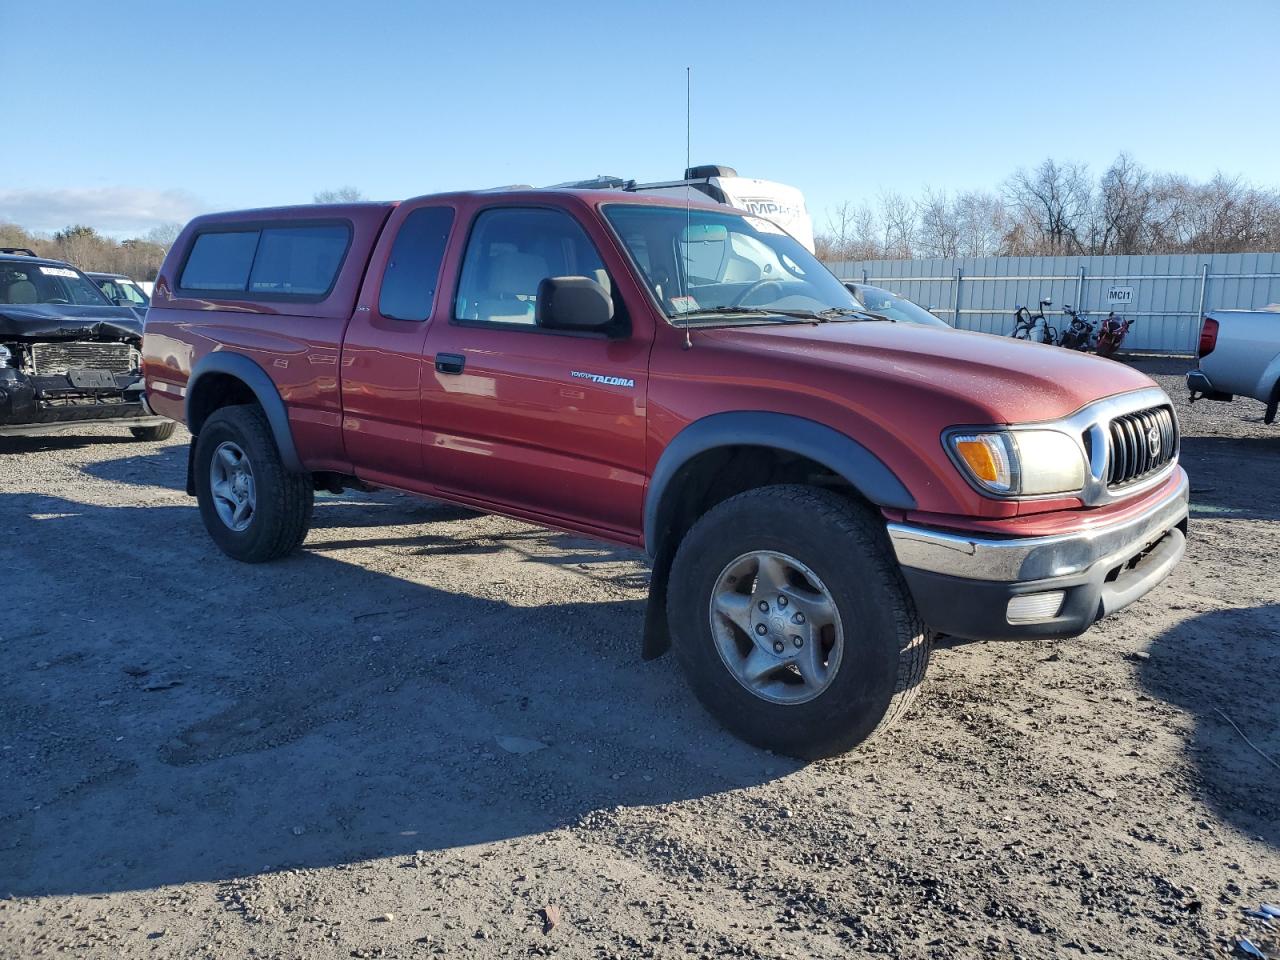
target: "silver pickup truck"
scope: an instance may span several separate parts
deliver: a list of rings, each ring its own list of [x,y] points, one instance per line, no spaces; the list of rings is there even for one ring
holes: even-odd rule
[[[1274,423],[1280,401],[1280,305],[1260,310],[1220,310],[1207,313],[1203,320],[1199,339],[1198,366],[1186,375],[1192,401],[1202,398],[1229,402],[1238,395],[1252,398],[1266,404],[1264,423]]]

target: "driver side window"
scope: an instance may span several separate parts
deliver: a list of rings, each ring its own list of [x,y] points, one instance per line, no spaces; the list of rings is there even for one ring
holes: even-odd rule
[[[600,256],[581,226],[564,211],[534,208],[507,208],[482,211],[475,220],[463,262],[454,315],[457,322],[534,326],[538,286],[546,277],[583,276],[597,280],[609,293],[613,289]]]

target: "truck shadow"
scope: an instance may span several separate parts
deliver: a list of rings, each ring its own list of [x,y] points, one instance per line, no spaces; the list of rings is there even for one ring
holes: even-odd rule
[[[747,747],[719,729],[691,698],[669,659],[647,664],[638,658],[644,602],[547,566],[513,577],[522,567],[489,555],[467,558],[467,568],[442,574],[437,560],[385,573],[319,549],[252,569],[228,560],[211,545],[193,507],[103,507],[43,494],[0,494],[0,520],[13,535],[0,543],[8,621],[33,625],[28,636],[10,633],[0,677],[0,822],[0,893],[30,896],[112,892],[194,881],[215,881],[275,869],[327,866],[539,834],[616,807],[699,798],[768,781],[800,766]],[[341,526],[344,504],[321,502],[317,525]]]
[[[604,577],[621,587],[639,589],[648,585],[648,572],[642,552],[613,547],[587,537],[540,528],[492,529],[479,534],[469,529],[465,538],[423,529],[423,524],[445,524],[484,516],[482,511],[387,490],[371,492],[318,493],[312,529],[342,530],[341,538],[311,539],[306,548],[320,553],[335,553],[354,548],[384,548],[425,558],[491,554],[512,551],[539,562],[575,568],[598,578]],[[186,447],[179,447],[154,454],[95,462],[81,467],[83,473],[109,482],[165,488],[185,493]],[[604,564],[629,563],[633,569],[604,571]]]
[[[1258,748],[1280,763],[1280,672],[1275,671],[1276,645],[1280,632],[1280,603],[1253,607],[1219,610],[1185,620],[1155,640],[1139,673],[1139,681],[1149,693],[1192,714],[1196,722],[1194,742],[1187,746],[1188,759],[1198,772],[1196,780],[1202,801],[1238,830],[1280,849],[1280,771],[1261,757],[1227,721],[1228,716]]]

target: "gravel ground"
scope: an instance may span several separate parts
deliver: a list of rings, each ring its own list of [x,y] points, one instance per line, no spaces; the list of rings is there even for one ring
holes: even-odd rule
[[[1280,773],[1243,740],[1280,759],[1280,594],[1273,567],[1280,545],[1280,427],[1263,427],[1259,403],[1183,405],[1179,363],[1141,360],[1179,402],[1195,500],[1189,555],[1173,577],[1140,603],[1072,642],[942,644],[914,710],[890,733],[845,758],[804,765],[756,751],[724,735],[691,700],[672,661],[638,660],[646,570],[638,555],[512,521],[383,493],[321,498],[304,552],[274,566],[242,567],[215,551],[182,489],[186,440],[146,445],[100,430],[92,438],[0,442],[0,687],[0,955],[7,957],[603,957],[1060,956],[1197,957],[1230,952],[1237,934],[1280,957],[1280,935],[1242,912],[1280,899]]]

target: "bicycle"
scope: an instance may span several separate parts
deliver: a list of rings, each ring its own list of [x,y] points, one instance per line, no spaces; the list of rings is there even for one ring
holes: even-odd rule
[[[1044,312],[1045,308],[1052,305],[1052,299],[1044,298],[1039,301],[1039,313],[1031,314],[1026,306],[1016,304],[1015,315],[1015,331],[1010,335],[1014,338],[1031,341],[1038,324],[1040,328],[1038,336],[1039,342],[1051,345],[1057,343],[1058,333],[1057,329],[1049,324]]]
[[[1057,345],[1065,348],[1085,352],[1089,351],[1095,340],[1095,328],[1093,322],[1089,321],[1085,312],[1075,310],[1068,304],[1063,307],[1063,314],[1070,318],[1069,328],[1062,333]]]

